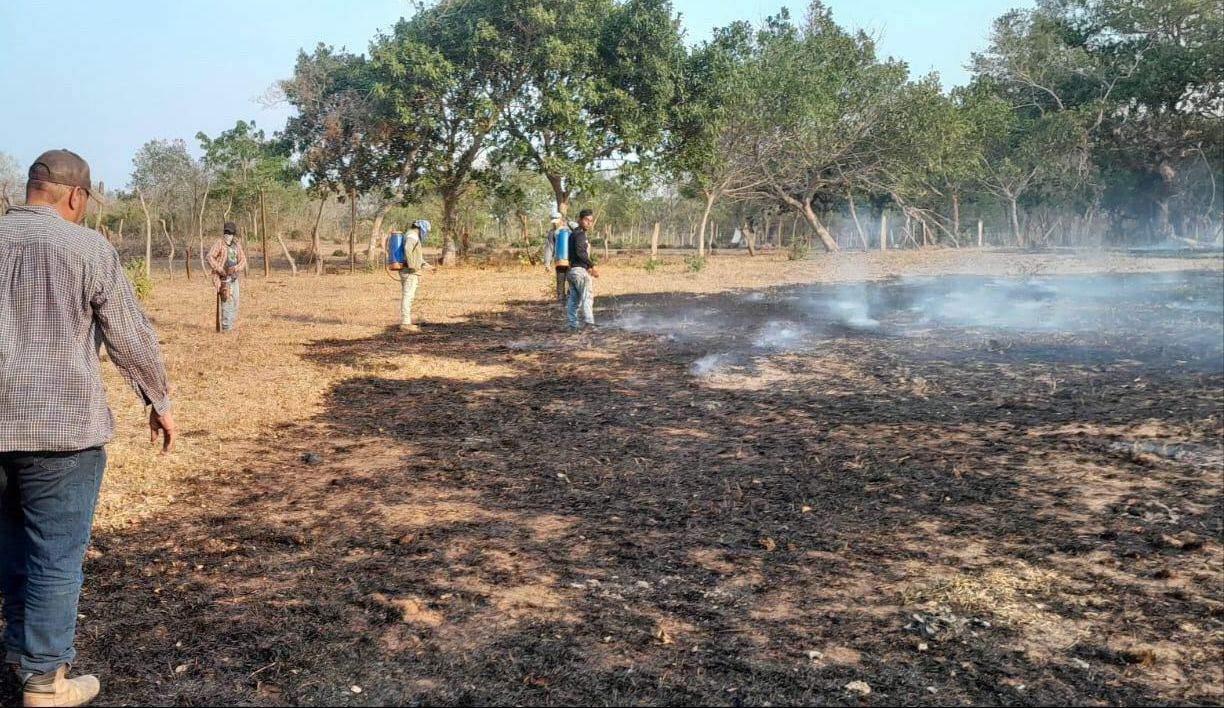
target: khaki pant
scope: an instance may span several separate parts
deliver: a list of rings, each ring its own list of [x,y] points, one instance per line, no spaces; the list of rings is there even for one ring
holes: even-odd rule
[[[415,273],[411,273],[405,269],[400,271],[400,277],[402,286],[401,309],[401,325],[412,325],[412,307],[419,282],[420,276]]]

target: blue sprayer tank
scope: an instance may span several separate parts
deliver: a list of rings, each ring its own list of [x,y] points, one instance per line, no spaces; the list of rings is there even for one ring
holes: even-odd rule
[[[555,267],[568,267],[569,263],[568,255],[569,251],[570,231],[567,229],[559,229],[556,234],[556,241],[554,257]]]
[[[387,267],[391,270],[400,270],[405,266],[406,258],[404,248],[405,243],[403,234],[399,232],[392,232],[388,238],[387,249]]]

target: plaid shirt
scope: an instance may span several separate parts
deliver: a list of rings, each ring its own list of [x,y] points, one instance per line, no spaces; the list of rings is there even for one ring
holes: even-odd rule
[[[12,206],[0,220],[0,451],[74,451],[102,445],[111,439],[115,427],[102,384],[98,352],[100,342],[132,388],[159,412],[169,411],[168,384],[155,332],[138,305],[116,251],[98,232],[64,221],[53,208],[44,206]]]

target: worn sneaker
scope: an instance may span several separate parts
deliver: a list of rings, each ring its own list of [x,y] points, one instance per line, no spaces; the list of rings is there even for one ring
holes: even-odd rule
[[[415,333],[420,332],[421,328],[417,325],[413,324],[406,325],[402,323],[399,327],[399,331],[407,333]]]
[[[43,708],[83,706],[98,695],[100,688],[99,680],[90,674],[69,679],[65,677],[69,667],[62,665],[53,672],[33,675],[25,680],[22,689],[23,705],[27,708]]]

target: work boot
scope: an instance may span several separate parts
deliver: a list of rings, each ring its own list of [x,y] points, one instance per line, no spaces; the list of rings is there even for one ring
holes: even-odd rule
[[[100,687],[98,679],[90,674],[69,679],[65,677],[69,667],[62,665],[53,672],[32,675],[25,680],[23,687],[23,705],[27,708],[41,708],[83,706],[99,694]]]

